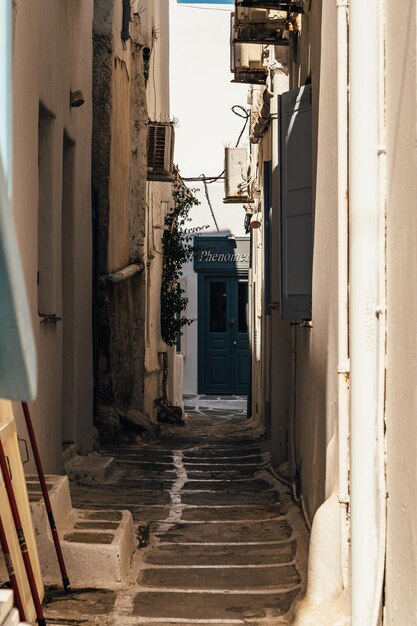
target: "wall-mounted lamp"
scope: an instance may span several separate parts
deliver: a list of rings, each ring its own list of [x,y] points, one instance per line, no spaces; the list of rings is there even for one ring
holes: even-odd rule
[[[260,213],[256,212],[252,217],[250,223],[250,228],[253,229],[258,229],[262,226],[261,217]]]
[[[144,46],[142,50],[143,62],[144,71],[145,85],[147,82],[149,77],[150,61],[152,50],[149,46]]]
[[[225,237],[227,238],[227,241],[229,241],[232,248],[237,248],[237,244],[236,237],[233,233],[231,233]]]
[[[81,90],[77,90],[75,91],[71,91],[70,94],[70,106],[74,108],[76,108],[82,106],[85,102],[83,94]]]

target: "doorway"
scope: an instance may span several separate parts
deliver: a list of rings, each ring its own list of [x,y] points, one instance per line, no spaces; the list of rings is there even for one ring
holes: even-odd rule
[[[248,281],[246,276],[232,275],[215,275],[199,274],[199,356],[198,360],[199,376],[199,393],[210,394],[232,394],[241,395],[247,393],[249,373],[248,310]]]
[[[75,144],[64,131],[63,144],[62,197],[61,243],[62,257],[62,275],[61,279],[62,289],[62,413],[62,444],[72,444],[76,437],[75,412],[75,374],[74,348],[76,344],[75,335],[75,284],[74,265],[75,261],[74,252],[75,237],[74,206],[74,190]]]

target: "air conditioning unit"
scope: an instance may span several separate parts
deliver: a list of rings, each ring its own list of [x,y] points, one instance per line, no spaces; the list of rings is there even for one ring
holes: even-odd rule
[[[233,82],[253,84],[265,84],[268,74],[268,69],[265,62],[264,49],[262,45],[258,44],[242,44],[235,41],[234,32],[234,13],[231,16],[231,31],[230,44],[231,55],[230,60],[231,72],[235,74]]]
[[[147,150],[147,179],[154,181],[170,182],[174,179],[172,175],[173,169],[174,139],[174,128],[172,122],[160,122],[148,121],[148,127]]]
[[[264,84],[268,75],[268,68],[265,64],[263,48],[261,45],[254,45],[243,43],[232,44],[232,65],[231,69],[237,79],[246,74],[252,76],[253,80],[249,82],[256,84]]]
[[[249,202],[249,192],[247,158],[247,152],[246,148],[236,147],[225,147],[225,192],[224,203],[240,203]]]
[[[268,21],[269,17],[269,10],[262,8],[255,8],[237,7],[235,11],[235,16],[237,24],[245,23],[250,22],[256,22],[260,23]]]

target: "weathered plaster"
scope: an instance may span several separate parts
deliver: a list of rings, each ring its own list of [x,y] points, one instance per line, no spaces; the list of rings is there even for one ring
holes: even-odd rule
[[[117,436],[120,411],[136,411],[139,418],[155,419],[154,400],[162,395],[161,352],[167,351],[160,335],[160,298],[162,263],[161,231],[153,227],[164,223],[171,187],[169,183],[147,182],[147,125],[149,117],[156,120],[169,118],[168,101],[168,17],[164,3],[148,3],[140,13],[133,12],[130,27],[130,40],[123,44],[120,37],[122,3],[96,2],[94,34],[95,68],[94,75],[94,110],[93,179],[98,205],[98,274],[102,275],[122,269],[133,262],[143,265],[142,271],[126,281],[99,290],[98,424],[106,438]],[[145,45],[151,48],[151,72],[146,82],[142,50]]]

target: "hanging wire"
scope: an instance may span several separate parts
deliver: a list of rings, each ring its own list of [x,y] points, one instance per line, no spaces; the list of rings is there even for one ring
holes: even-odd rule
[[[241,105],[234,105],[231,109],[234,114],[246,120],[240,134],[237,140],[235,147],[238,147],[241,139],[249,121],[251,112],[250,109],[247,109]],[[242,112],[237,112],[240,111]]]
[[[203,181],[205,192],[206,197],[212,216],[218,233],[220,231],[215,215],[211,202],[208,190],[208,185],[206,180],[204,177]]]
[[[203,182],[207,202],[217,230],[217,232],[221,232],[219,228],[209,194],[208,185],[219,180],[224,180],[225,169],[217,176],[211,176],[209,177],[202,174],[198,177],[181,177],[181,181],[194,182]],[[231,108],[232,112],[239,117],[243,118],[245,121],[241,131],[236,142],[235,147],[238,147],[249,121],[251,113],[250,109],[247,109],[241,105],[233,105]]]
[[[241,105],[235,105],[231,107],[232,112],[239,117],[243,118],[245,121],[241,131],[236,142],[235,147],[238,147],[249,121],[251,112],[250,113],[250,109],[247,109]],[[219,180],[224,180],[225,169],[217,176],[206,176],[203,174],[198,177],[182,177],[183,181],[193,182],[206,181],[207,185],[213,183]]]

